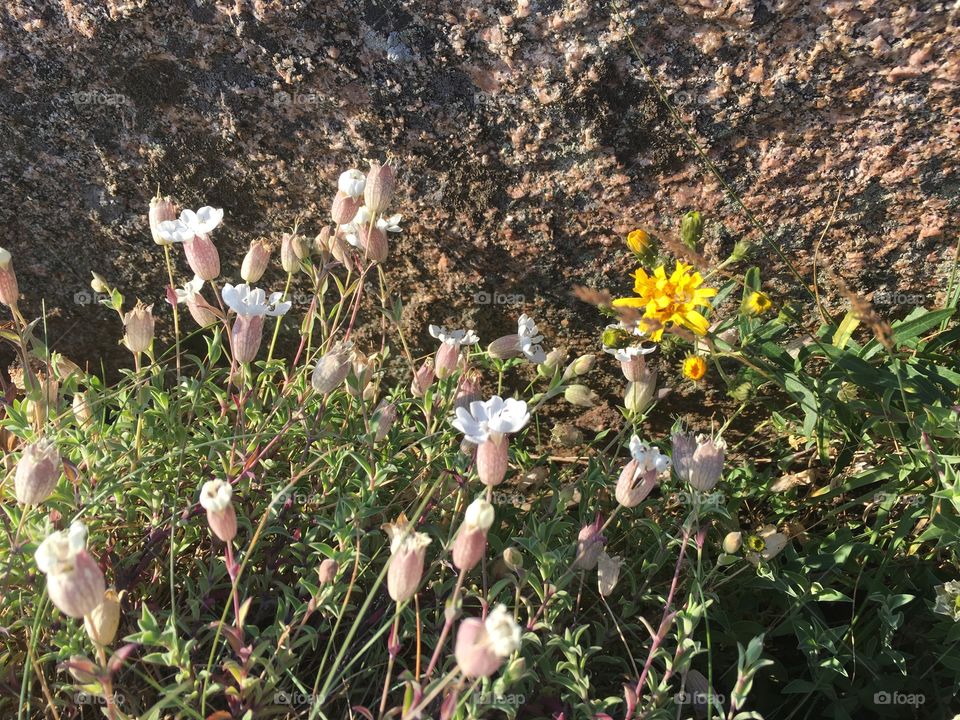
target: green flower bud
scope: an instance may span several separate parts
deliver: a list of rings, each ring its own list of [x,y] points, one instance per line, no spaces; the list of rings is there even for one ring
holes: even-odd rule
[[[689,211],[683,217],[681,223],[681,238],[684,244],[692,250],[696,250],[699,242],[702,236],[703,228],[703,223],[699,211]]]

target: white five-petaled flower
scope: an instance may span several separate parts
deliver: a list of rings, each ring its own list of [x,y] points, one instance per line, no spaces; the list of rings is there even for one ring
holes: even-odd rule
[[[510,612],[502,604],[498,604],[487,616],[484,625],[487,634],[490,647],[496,655],[505,658],[510,656],[520,647],[522,638],[521,629]]]
[[[395,214],[393,215],[379,218],[376,224],[377,228],[385,232],[389,232],[396,233],[401,231],[400,222],[403,217],[399,214]]]
[[[605,347],[604,351],[613,355],[619,362],[630,362],[635,359],[654,352],[658,347],[651,343],[646,345],[631,345],[624,348],[609,348]]]
[[[222,294],[224,302],[240,316],[281,316],[287,313],[292,304],[288,301],[281,303],[282,293],[274,292],[268,298],[263,290],[256,288],[251,288],[247,283],[234,286],[228,283],[223,287]]]
[[[461,407],[456,409],[456,417],[452,422],[453,426],[462,432],[467,440],[478,445],[493,437],[518,432],[528,423],[530,418],[526,402],[510,398],[504,400],[498,396],[494,396],[488,400],[470,402],[469,409]]]
[[[198,235],[207,235],[219,225],[223,217],[223,210],[207,206],[203,206],[195,212],[188,209],[182,211],[179,219],[161,222],[158,231],[159,236],[168,242],[188,242]]]
[[[657,447],[652,447],[642,442],[638,436],[633,435],[630,440],[629,445],[632,457],[638,462],[638,472],[647,472],[654,470],[659,473],[665,471],[671,467],[671,461],[669,457],[661,453]]]
[[[178,304],[193,301],[201,292],[204,282],[200,277],[194,276],[193,280],[186,283],[183,288],[176,288],[175,291]]]
[[[543,340],[543,336],[539,333],[538,328],[534,320],[524,313],[518,320],[518,333],[521,351],[532,361],[537,364],[543,363],[546,358],[546,354],[541,344]]]
[[[363,195],[366,179],[364,173],[357,169],[350,169],[342,172],[338,179],[338,190],[355,199]]]
[[[39,570],[48,575],[55,575],[71,572],[74,565],[74,558],[86,548],[87,531],[83,522],[76,520],[71,525],[69,530],[58,531],[53,533],[43,540],[35,552],[35,560]]]
[[[202,486],[199,500],[202,507],[207,511],[216,513],[225,510],[230,504],[232,496],[232,485],[224,480],[216,479],[207,481]]]
[[[456,346],[470,345],[477,343],[479,339],[475,332],[471,329],[463,329],[449,330],[445,327],[430,324],[428,329],[431,336],[439,340],[444,343]]]

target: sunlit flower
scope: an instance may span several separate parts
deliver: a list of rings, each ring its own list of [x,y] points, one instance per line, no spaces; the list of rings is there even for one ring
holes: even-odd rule
[[[616,484],[615,495],[618,502],[625,507],[634,507],[644,500],[656,485],[659,475],[669,469],[672,461],[656,447],[650,446],[642,442],[638,436],[632,435],[629,445],[632,458],[623,468]]]
[[[154,337],[155,320],[152,314],[152,305],[146,307],[142,302],[138,301],[135,307],[123,315],[123,320],[125,332],[124,341],[129,350],[134,353],[141,353],[147,351]]]
[[[345,171],[339,176],[337,186],[339,191],[355,199],[360,197],[363,194],[366,180],[365,175],[357,169],[350,169]]]
[[[522,639],[522,631],[510,612],[502,605],[497,605],[484,620],[477,618],[469,618],[462,621],[458,630],[455,646],[455,655],[458,665],[466,678],[488,677],[498,670],[504,660],[520,647]]]
[[[201,489],[199,501],[201,505],[207,512],[207,518],[209,526],[216,536],[223,541],[229,543],[235,537],[237,530],[237,523],[236,514],[231,502],[232,494],[232,487],[230,483],[219,479],[204,482]]]
[[[449,330],[443,326],[429,325],[428,329],[431,336],[446,344],[458,346],[474,344],[478,342],[479,338],[472,329],[461,329]]]
[[[538,364],[544,362],[546,358],[546,354],[542,346],[543,337],[539,332],[535,321],[526,314],[522,314],[518,321],[518,332],[520,348],[524,355],[533,362]]]
[[[756,316],[760,315],[772,308],[772,302],[768,296],[764,293],[759,291],[754,291],[743,301],[742,310],[745,314]]]
[[[703,280],[699,272],[691,272],[692,266],[677,261],[675,271],[668,277],[664,266],[658,266],[651,276],[642,268],[638,268],[634,274],[634,292],[638,297],[619,298],[613,301],[614,307],[630,307],[643,310],[640,328],[648,332],[650,339],[657,341],[661,340],[663,332],[673,326],[684,327],[699,335],[706,334],[709,324],[697,308],[710,306],[709,298],[717,294],[715,289],[701,287]]]
[[[48,594],[55,605],[68,616],[78,618],[85,616],[96,608],[101,602],[106,589],[103,575],[96,562],[86,550],[87,530],[81,521],[74,521],[68,531],[54,532],[39,545],[35,553],[37,568],[47,575]]]
[[[762,527],[757,534],[747,536],[743,538],[743,546],[746,559],[755,565],[759,564],[760,560],[769,561],[785,548],[788,538],[784,533],[778,532],[774,525],[769,524]]]
[[[487,532],[493,523],[495,515],[493,505],[482,497],[478,497],[466,508],[463,521],[460,527],[452,549],[452,560],[457,569],[470,571],[482,558],[486,545]]]
[[[236,286],[227,283],[222,290],[221,294],[225,303],[240,316],[282,316],[291,308],[291,302],[282,302],[282,293],[278,292],[271,293],[268,299],[264,291],[257,288],[252,288],[245,283]]]
[[[598,561],[598,584],[601,595],[608,596],[612,593],[618,582],[622,561],[619,556],[609,556],[605,551],[600,554]]]
[[[53,492],[61,473],[62,461],[54,443],[48,438],[41,438],[25,447],[17,464],[15,476],[15,492],[18,501],[25,505],[37,505],[48,499]]]
[[[682,366],[682,372],[684,376],[695,382],[700,380],[706,375],[707,365],[705,358],[701,355],[697,354],[690,354],[685,357]]]
[[[510,398],[505,400],[498,396],[494,396],[486,401],[475,401],[470,403],[469,408],[456,408],[456,417],[451,424],[465,435],[466,439],[478,445],[493,437],[498,437],[521,430],[529,421],[530,417],[526,402]]]
[[[953,580],[941,585],[936,586],[936,599],[934,607],[934,612],[946,615],[955,621],[960,620],[960,581]]]
[[[160,238],[167,242],[178,242],[185,243],[201,235],[207,235],[219,225],[223,217],[223,210],[207,206],[203,206],[195,212],[189,209],[184,209],[181,213],[179,219],[160,222],[157,231]]]

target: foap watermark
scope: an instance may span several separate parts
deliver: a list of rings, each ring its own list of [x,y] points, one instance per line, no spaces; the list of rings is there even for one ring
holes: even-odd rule
[[[881,505],[889,503],[898,504],[902,504],[908,506],[915,506],[922,505],[925,501],[924,495],[910,494],[899,495],[894,493],[890,493],[882,491],[877,491],[873,497],[873,502]]]
[[[718,507],[726,503],[725,495],[720,492],[703,492],[699,493],[693,492],[681,491],[672,495],[673,500],[683,505],[692,505],[698,502],[701,507]]]
[[[319,702],[318,696],[310,694],[298,692],[294,692],[276,691],[273,696],[273,702],[275,705],[298,706],[309,706]]]
[[[472,295],[474,303],[481,305],[512,305],[525,303],[525,297],[523,294],[479,291]]]
[[[912,706],[916,708],[925,703],[925,695],[921,693],[904,693],[897,691],[892,692],[886,691],[879,691],[874,694],[873,701],[875,705],[905,705]]]
[[[481,692],[476,697],[478,704],[485,705],[489,705],[518,707],[522,705],[526,702],[526,697],[522,694],[500,694],[492,692]]]
[[[108,702],[107,698],[98,694],[81,691],[74,695],[74,704],[79,706],[84,705],[101,705],[106,706]],[[125,699],[122,694],[114,693],[109,699],[111,704],[119,708],[123,706]]]
[[[694,691],[685,690],[675,694],[674,699],[678,705],[692,704],[698,706],[706,706],[711,703],[714,707],[723,707],[726,701],[726,695],[715,693],[708,691]]]
[[[94,304],[100,304],[105,301],[110,302],[110,295],[105,293],[97,293],[90,290],[82,290],[75,293],[73,297],[74,301],[74,304],[84,306]]]
[[[128,104],[128,99],[123,94],[94,91],[79,91],[68,94],[68,97],[73,104],[81,106],[97,105],[108,106],[118,106]]]
[[[873,305],[896,305],[900,306],[907,305],[922,305],[924,301],[924,296],[914,293],[908,293],[883,291],[879,291],[874,293],[872,300]]]
[[[519,493],[515,493],[500,491],[494,491],[491,498],[491,502],[496,505],[511,505],[515,507],[518,507],[523,504],[524,500],[523,496]]]
[[[274,499],[276,505],[282,505],[291,504],[300,506],[305,505],[319,503],[324,497],[318,493],[314,493],[291,491],[278,493]]]
[[[323,100],[320,94],[311,92],[307,93],[291,93],[284,91],[279,91],[274,93],[273,98],[273,104],[275,107],[290,106],[304,106],[306,107],[319,105]]]

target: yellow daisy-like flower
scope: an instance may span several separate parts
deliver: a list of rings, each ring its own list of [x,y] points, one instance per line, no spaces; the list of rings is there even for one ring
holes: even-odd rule
[[[762,314],[772,308],[772,302],[766,294],[758,291],[753,291],[746,299],[743,304],[743,312],[750,315],[757,316]]]
[[[613,301],[613,307],[633,307],[645,311],[639,325],[653,341],[659,341],[664,331],[672,325],[682,326],[699,335],[705,335],[708,329],[708,321],[696,308],[710,306],[709,298],[715,296],[717,292],[714,288],[701,287],[703,280],[699,272],[691,272],[692,266],[677,261],[675,270],[667,277],[665,266],[661,265],[650,275],[642,268],[638,268],[634,274],[634,292],[638,297],[620,298]]]
[[[701,380],[704,376],[707,370],[707,363],[703,356],[694,354],[690,354],[684,360],[682,367],[683,375],[694,382]]]

